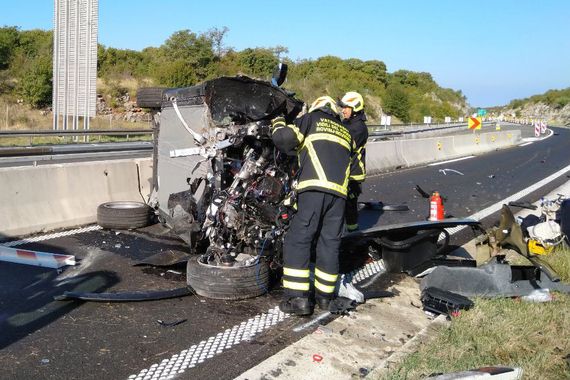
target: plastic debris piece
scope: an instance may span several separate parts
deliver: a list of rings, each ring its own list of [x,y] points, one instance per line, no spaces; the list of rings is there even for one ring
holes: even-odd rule
[[[439,169],[439,172],[445,174],[443,175],[447,175],[447,172],[450,172],[458,174],[462,176],[464,175],[463,173],[457,170],[453,169],[449,169],[445,168],[447,169]]]
[[[312,361],[318,363],[322,362],[323,358],[322,356],[318,354],[314,354],[312,358],[314,360]]]
[[[173,327],[183,323],[187,321],[187,319],[182,319],[171,322],[166,322],[162,320],[157,320],[157,323],[164,327]]]
[[[355,301],[358,303],[364,303],[364,297],[363,293],[356,289],[352,283],[343,275],[341,281],[339,288],[338,295]]]
[[[357,305],[357,302],[351,299],[345,297],[339,296],[332,300],[330,304],[330,311],[332,314],[345,315],[349,315],[349,312],[355,310]]]
[[[131,302],[157,300],[187,296],[195,293],[190,287],[186,286],[185,287],[168,290],[142,291],[107,293],[74,292],[65,292],[61,295],[55,296],[54,299],[58,301],[75,300],[102,302]]]
[[[553,300],[552,294],[550,293],[549,289],[537,289],[533,291],[528,295],[524,296],[521,297],[521,299],[527,302],[534,302],[538,303],[549,302]]]

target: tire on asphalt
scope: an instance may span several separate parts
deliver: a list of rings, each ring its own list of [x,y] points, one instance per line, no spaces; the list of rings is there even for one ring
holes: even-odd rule
[[[152,209],[146,204],[142,202],[130,201],[116,201],[112,202],[107,202],[99,205],[97,209],[97,224],[106,229],[131,229],[144,227],[149,225],[152,212]]]
[[[247,266],[224,267],[205,264],[199,261],[201,258],[191,258],[187,264],[187,284],[192,287],[197,294],[209,298],[227,300],[238,300],[256,297],[268,292],[269,280],[269,266],[266,260],[261,260],[254,264]]]
[[[143,108],[156,108],[160,109],[161,107],[163,94],[166,89],[165,87],[145,87],[137,89],[137,106]]]

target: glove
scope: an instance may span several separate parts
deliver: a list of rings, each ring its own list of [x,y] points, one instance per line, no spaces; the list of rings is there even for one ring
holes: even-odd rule
[[[271,121],[271,125],[272,129],[274,129],[278,127],[282,127],[286,126],[286,121],[284,117],[280,116],[278,117],[277,117],[272,120]]]

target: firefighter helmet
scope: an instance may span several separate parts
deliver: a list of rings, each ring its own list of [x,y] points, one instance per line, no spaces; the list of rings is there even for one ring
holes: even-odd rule
[[[327,107],[331,109],[335,114],[339,114],[339,111],[334,100],[329,96],[322,96],[318,98],[317,98],[311,105],[308,112],[311,112],[317,109],[323,108]]]
[[[340,103],[342,107],[348,107],[352,108],[353,112],[358,112],[363,110],[364,108],[364,101],[362,95],[357,92],[351,91],[345,94],[342,98]]]

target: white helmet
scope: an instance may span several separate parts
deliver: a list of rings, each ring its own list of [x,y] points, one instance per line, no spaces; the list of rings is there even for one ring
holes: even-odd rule
[[[342,107],[348,107],[352,108],[354,112],[358,112],[364,109],[364,102],[363,97],[359,93],[354,91],[350,91],[345,94],[342,98],[340,103]]]
[[[327,107],[331,109],[335,114],[339,114],[339,111],[334,100],[329,96],[322,96],[318,98],[317,98],[311,105],[308,112],[311,112],[317,109],[323,108]]]

